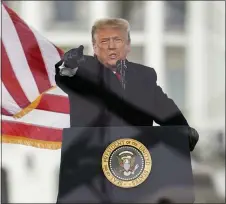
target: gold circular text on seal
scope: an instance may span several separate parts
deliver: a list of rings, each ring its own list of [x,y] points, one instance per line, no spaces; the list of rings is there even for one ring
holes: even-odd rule
[[[140,142],[136,140],[127,138],[125,139],[120,139],[113,142],[108,146],[103,154],[102,159],[102,167],[104,174],[109,181],[113,184],[119,187],[126,188],[130,188],[138,186],[146,180],[151,172],[152,162],[151,156],[148,149]]]

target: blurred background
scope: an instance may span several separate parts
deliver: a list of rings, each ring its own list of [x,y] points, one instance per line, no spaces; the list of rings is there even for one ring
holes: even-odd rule
[[[169,96],[173,98],[188,120],[190,125],[198,130],[200,138],[195,150],[192,154],[192,164],[195,182],[196,203],[225,203],[225,1],[219,1],[6,1],[7,5],[17,12],[21,18],[40,33],[65,51],[83,44],[85,48],[85,54],[92,55],[91,32],[91,26],[96,19],[103,17],[121,17],[127,19],[131,25],[132,50],[129,56],[129,60],[155,68],[158,75],[158,83]],[[3,144],[1,175],[2,188],[1,190],[2,202],[32,202],[56,202],[59,169],[60,151],[39,149],[18,145]]]

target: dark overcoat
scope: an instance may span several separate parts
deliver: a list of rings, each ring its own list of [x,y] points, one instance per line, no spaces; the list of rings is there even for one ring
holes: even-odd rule
[[[78,69],[76,73],[73,77],[63,76],[59,75],[59,67],[62,63],[62,60],[55,65],[56,71],[55,79],[57,84],[62,90],[68,94],[70,105],[70,127],[85,127],[118,126],[152,126],[154,121],[161,126],[180,125],[188,125],[187,121],[173,100],[168,97],[167,95],[157,83],[157,76],[154,69],[143,65],[126,60],[127,67],[125,75],[126,83],[125,89],[123,89],[118,79],[111,69],[106,68],[94,57],[90,56],[86,56],[86,61]]]

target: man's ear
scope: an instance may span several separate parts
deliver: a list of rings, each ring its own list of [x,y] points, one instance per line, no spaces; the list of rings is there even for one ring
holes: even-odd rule
[[[96,56],[97,54],[97,49],[94,45],[93,47],[93,51]]]
[[[96,56],[97,52],[97,46],[95,42],[92,42],[93,50],[93,51]]]
[[[127,52],[129,53],[131,50],[131,46],[130,41],[127,45]]]

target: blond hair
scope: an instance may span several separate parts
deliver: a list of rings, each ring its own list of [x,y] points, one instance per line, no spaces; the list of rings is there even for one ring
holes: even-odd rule
[[[108,27],[117,28],[124,30],[128,35],[128,39],[129,43],[131,41],[130,34],[130,25],[128,21],[124,19],[120,18],[102,18],[104,19],[99,19],[93,23],[91,34],[92,36],[92,42],[94,42],[95,41],[94,36],[97,30],[100,29]]]

